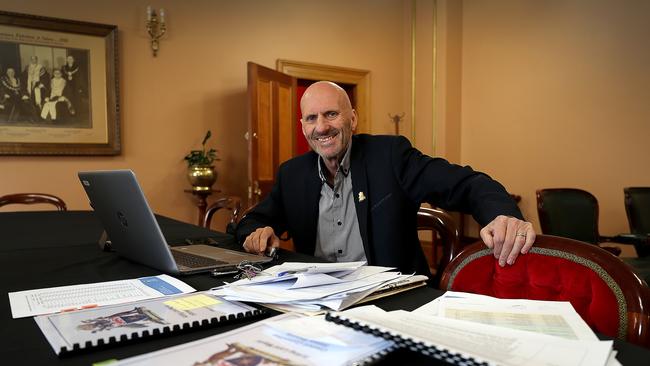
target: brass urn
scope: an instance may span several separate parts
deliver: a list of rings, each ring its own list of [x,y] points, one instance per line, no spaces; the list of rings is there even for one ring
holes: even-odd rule
[[[209,191],[216,181],[217,179],[217,173],[214,168],[214,166],[204,165],[193,165],[188,167],[188,178],[192,186],[192,191]]]

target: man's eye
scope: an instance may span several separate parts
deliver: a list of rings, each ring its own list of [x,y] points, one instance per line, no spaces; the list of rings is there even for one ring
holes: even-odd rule
[[[316,120],[316,116],[314,115],[309,115],[305,117],[304,116],[303,121],[308,122],[314,122]]]
[[[330,111],[325,113],[325,117],[329,120],[332,120],[338,117],[339,113],[335,111]]]

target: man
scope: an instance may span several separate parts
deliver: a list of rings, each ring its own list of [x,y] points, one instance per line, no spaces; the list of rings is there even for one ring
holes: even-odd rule
[[[50,82],[49,96],[45,97],[45,102],[42,108],[41,114],[41,118],[45,120],[49,118],[53,121],[57,121],[57,117],[61,117],[60,111],[66,110],[70,115],[74,115],[74,109],[72,104],[69,99],[64,96],[65,91],[67,88],[67,81],[62,76],[62,72],[58,69],[53,69],[53,77]],[[63,109],[57,107],[62,105],[66,107]]]
[[[353,135],[357,122],[357,116],[345,91],[336,84],[322,81],[313,84],[306,90],[301,100],[302,122],[303,133],[313,151],[285,162],[280,167],[277,179],[271,193],[238,224],[236,235],[247,252],[264,253],[268,246],[279,246],[278,235],[288,229],[297,251],[333,261],[367,260],[369,264],[396,267],[404,273],[418,272],[427,275],[429,271],[418,240],[416,226],[417,210],[423,201],[442,208],[472,213],[475,219],[482,225],[481,238],[499,260],[499,265],[513,264],[519,253],[526,253],[534,243],[535,233],[531,224],[522,220],[522,216],[514,201],[501,185],[486,175],[465,167],[450,164],[445,160],[424,155],[410,145],[406,138],[399,136]]]
[[[38,56],[30,56],[30,64],[25,69],[23,73],[27,91],[39,113],[42,108],[43,100],[45,96],[44,89],[46,88],[46,84],[49,78],[45,69],[38,61]]]
[[[72,55],[68,55],[66,58],[66,62],[61,68],[66,83],[65,96],[77,109],[81,106],[80,100],[83,92],[82,87],[82,82],[83,76],[80,70],[81,69]]]
[[[27,118],[31,117],[29,99],[22,85],[20,80],[16,75],[15,69],[9,66],[6,70],[5,75],[0,76],[0,115],[0,119],[9,122],[18,121],[22,118]]]

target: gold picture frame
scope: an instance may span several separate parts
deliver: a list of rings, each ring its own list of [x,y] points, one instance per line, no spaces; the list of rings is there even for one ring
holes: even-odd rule
[[[117,74],[117,26],[0,11],[0,155],[117,155],[121,153],[119,110],[119,88]]]

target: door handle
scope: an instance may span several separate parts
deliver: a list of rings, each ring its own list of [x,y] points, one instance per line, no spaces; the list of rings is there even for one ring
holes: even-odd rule
[[[261,197],[262,193],[262,191],[259,187],[259,184],[257,180],[255,181],[254,182],[254,188],[253,192],[256,196]]]

